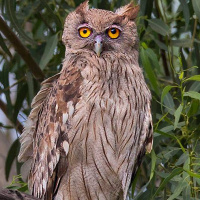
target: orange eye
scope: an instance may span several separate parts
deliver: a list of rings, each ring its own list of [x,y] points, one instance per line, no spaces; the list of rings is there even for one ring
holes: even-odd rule
[[[90,29],[87,27],[83,27],[78,30],[79,31],[79,35],[84,38],[86,38],[90,36],[92,32],[91,29]]]
[[[116,28],[111,28],[109,29],[108,29],[107,33],[110,38],[114,39],[118,38],[120,34],[120,30]]]

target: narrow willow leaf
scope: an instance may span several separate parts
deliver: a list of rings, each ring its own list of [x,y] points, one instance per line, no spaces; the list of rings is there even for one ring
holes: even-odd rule
[[[23,102],[27,94],[27,90],[28,90],[27,84],[22,83],[24,84],[23,85],[19,84],[21,85],[18,85],[18,88],[16,101],[14,106],[14,110],[13,117],[14,122],[16,122],[17,118],[19,112],[22,107]]]
[[[194,91],[199,92],[200,90],[200,83],[196,81],[190,86],[189,91]]]
[[[200,100],[200,93],[193,91],[188,91],[190,92],[186,92],[185,91],[184,96],[186,96],[196,99]]]
[[[168,35],[170,30],[167,24],[166,24],[160,19],[150,19],[152,20],[148,20],[150,27],[156,32],[164,36]]]
[[[153,200],[155,198],[158,193],[159,195],[159,191],[160,193],[164,188],[167,183],[175,176],[180,174],[183,170],[182,168],[177,168],[173,170],[168,177],[163,180],[159,187],[154,194],[152,198]]]
[[[193,10],[194,8],[195,13],[198,18],[198,19],[200,23],[200,1],[198,0],[192,0]]]
[[[183,107],[184,106],[180,104],[178,108],[175,112],[174,114],[175,118],[174,127],[174,131],[177,127],[177,125],[179,121]]]
[[[191,200],[190,196],[191,198],[191,185],[190,187],[189,183],[183,192],[183,199],[186,200]]]
[[[27,72],[27,82],[28,86],[29,100],[30,105],[32,101],[32,100],[34,97],[34,86],[33,77],[31,73],[29,72]]]
[[[200,174],[195,173],[190,171],[191,170],[184,169],[184,171],[186,171],[190,176],[200,179]]]
[[[5,1],[6,3],[6,8],[7,14],[9,18],[11,23],[14,28],[22,38],[31,44],[36,45],[34,44],[38,44],[36,42],[29,37],[28,37],[24,31],[21,27],[21,26],[18,21],[15,14],[15,0],[7,0]]]
[[[179,76],[179,79],[182,80],[184,76],[184,72],[183,70]]]
[[[162,92],[161,99],[161,105],[163,102],[164,98],[169,91],[176,86],[171,86],[169,85],[165,87]]]
[[[168,92],[165,96],[164,100],[163,101],[166,108],[171,115],[174,115],[175,110],[175,106],[173,98],[171,94],[169,93]]]
[[[176,166],[181,165],[184,163],[185,163],[185,162],[189,157],[189,155],[187,151],[186,153],[184,153],[180,156],[178,160],[175,164]]]
[[[158,60],[157,56],[152,49],[148,48],[146,50],[146,54],[147,54],[149,58],[152,62],[151,62],[154,67],[154,69],[155,67],[160,74],[161,72],[160,68],[161,69],[159,62],[158,61]]]
[[[193,80],[194,81],[200,81],[200,75],[195,75],[185,80],[184,81],[184,82]]]
[[[179,0],[180,2],[180,4],[183,10],[183,13],[185,21],[185,31],[188,27],[190,18],[190,13],[189,8],[187,2],[188,1],[183,0]]]
[[[15,140],[11,146],[8,152],[8,154],[6,158],[5,169],[6,180],[8,180],[12,165],[18,154],[20,145],[18,138],[17,140]]]
[[[152,68],[151,64],[144,48],[141,48],[141,52],[140,53],[142,64],[145,69],[145,71],[148,77],[153,89],[154,89],[155,93],[159,96],[159,90],[156,76]]]
[[[187,114],[188,116],[189,117],[190,117],[196,114],[199,110],[200,103],[198,99],[194,99],[191,101],[191,105],[189,110]]]
[[[58,37],[56,33],[55,35],[54,35],[49,38],[45,47],[45,49],[40,61],[39,65],[42,70],[43,70],[51,59],[53,55],[53,54],[58,42]]]
[[[174,192],[167,200],[173,200],[177,198],[175,197],[178,197],[183,190],[188,186],[188,183],[184,180],[180,182],[179,182],[177,186],[176,187],[176,188]]]
[[[0,35],[0,45],[4,52],[10,57],[12,57],[12,54],[11,54],[9,49],[7,47],[1,34]]]
[[[42,0],[40,1],[43,6],[46,7],[47,10],[49,15],[53,18],[56,24],[59,28],[59,30],[62,30],[62,26],[61,22],[57,16],[56,14],[55,16],[55,14],[49,6],[46,1],[47,0]]]
[[[151,153],[151,167],[150,180],[153,178],[154,174],[155,167],[157,158],[154,150],[152,150]]]
[[[175,40],[171,40],[171,42],[172,46],[183,47],[191,47],[192,45],[192,39],[179,39]]]
[[[155,43],[160,47],[160,49],[166,50],[164,51],[168,52],[168,48],[167,47],[164,43],[159,41],[159,40],[154,39]]]
[[[186,152],[185,149],[178,138],[174,135],[172,135],[168,133],[158,130],[154,131],[157,133],[165,136],[173,139],[176,140],[184,153]]]

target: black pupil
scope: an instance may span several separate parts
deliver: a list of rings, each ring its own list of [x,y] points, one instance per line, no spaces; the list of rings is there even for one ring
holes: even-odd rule
[[[111,31],[112,34],[116,34],[116,32],[117,32],[115,28],[112,28]]]
[[[85,35],[87,33],[87,29],[84,29],[83,32]]]

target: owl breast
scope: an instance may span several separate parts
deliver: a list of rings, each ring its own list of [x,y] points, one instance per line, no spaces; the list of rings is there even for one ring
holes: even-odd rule
[[[143,82],[141,77],[140,71],[129,68],[130,63],[117,60],[113,58],[105,58],[101,60],[85,61],[81,60],[82,65],[77,65],[82,67],[82,72],[83,82],[80,89],[81,95],[80,101],[76,105],[74,111],[73,118],[70,125],[72,127],[69,136],[70,149],[68,156],[68,170],[70,175],[66,179],[69,186],[68,190],[75,191],[76,199],[121,199],[125,198],[130,181],[136,156],[140,149],[135,148],[136,144],[142,140],[137,133],[141,131],[141,127],[136,126],[140,119],[144,119],[143,107],[145,99],[139,90]],[[140,85],[135,85],[137,81]],[[139,74],[138,77],[133,74]],[[140,105],[142,109],[138,109]],[[75,190],[79,187],[79,191]],[[80,176],[80,171],[82,171]]]

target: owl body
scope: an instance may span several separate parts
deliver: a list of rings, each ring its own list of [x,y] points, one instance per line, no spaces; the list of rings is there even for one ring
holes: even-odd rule
[[[131,18],[136,10],[131,4],[115,13],[103,10],[89,9],[86,1],[67,17],[63,37],[63,41],[66,47],[66,53],[62,71],[57,75],[45,81],[40,91],[32,103],[33,108],[21,139],[22,144],[19,159],[23,161],[30,161],[31,167],[29,174],[29,187],[33,195],[43,199],[70,200],[93,200],[97,199],[104,200],[121,200],[126,198],[132,175],[135,174],[145,152],[151,150],[152,140],[152,123],[150,109],[151,96],[138,63],[137,35],[134,23]],[[84,26],[91,28],[93,36],[89,38],[81,38],[76,44],[70,37],[78,32]],[[120,28],[121,36],[114,41],[106,37],[109,26]],[[99,56],[99,46],[92,47],[97,44],[104,44]],[[130,8],[132,12],[129,17]],[[76,20],[71,20],[76,16]],[[99,43],[99,34],[101,38]]]

